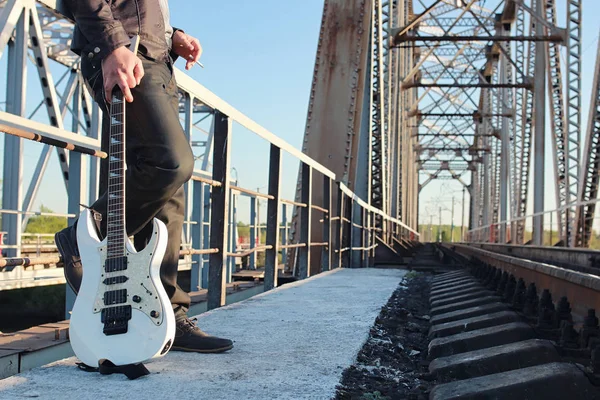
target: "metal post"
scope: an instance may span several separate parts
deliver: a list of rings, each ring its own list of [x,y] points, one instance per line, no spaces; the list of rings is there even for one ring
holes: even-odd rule
[[[362,249],[360,253],[361,255],[361,263],[360,267],[368,267],[368,251],[364,249],[368,248],[367,227],[367,213],[366,209],[362,208],[361,217],[361,226],[362,224],[361,233],[361,245],[360,245]]]
[[[302,163],[302,174],[301,197],[301,202],[306,205],[301,210],[300,242],[305,244],[305,247],[299,248],[299,275],[300,279],[304,279],[310,276],[310,256],[311,250],[310,246],[311,230],[312,204],[312,166]]]
[[[510,167],[510,148],[509,125],[509,119],[506,115],[509,110],[507,105],[508,99],[508,88],[501,88],[501,99],[500,110],[503,115],[501,125],[501,138],[500,193],[500,221],[506,221],[508,218],[508,208],[509,184],[508,180]],[[507,70],[510,66],[505,55],[501,53],[500,58],[500,83],[503,84],[507,83]],[[500,226],[500,235],[498,242],[502,244],[506,243],[507,224],[502,222]],[[541,43],[539,47],[544,47]],[[503,29],[502,34],[506,33]],[[505,50],[508,47],[504,46]]]
[[[438,234],[438,242],[442,243],[442,227],[441,223],[442,215],[442,210],[440,206],[439,208],[439,217]]]
[[[336,268],[341,268],[342,266],[343,256],[342,252],[343,246],[343,226],[344,222],[342,219],[344,216],[344,193],[340,190],[338,190],[337,203],[337,212],[338,220],[337,218],[336,240],[336,247],[337,249],[335,263]]]
[[[211,210],[211,197],[212,187],[208,185],[204,185],[202,192],[202,198],[201,203],[203,207],[202,210],[202,246],[206,249],[210,248],[210,232]],[[202,255],[202,264],[201,268],[202,278],[202,288],[208,289],[209,275],[209,267],[208,269],[210,255]]]
[[[204,206],[203,202],[204,198],[203,194],[204,188],[203,182],[197,181],[193,181],[193,185],[192,220],[197,223],[191,226],[192,249],[199,249],[202,247],[203,229],[203,220]],[[201,286],[202,274],[202,255],[196,254],[191,257],[192,261],[190,283],[190,293],[199,290]]]
[[[373,211],[369,211],[369,229],[370,227],[369,236],[370,238],[369,243],[369,247],[373,247],[369,251],[369,267],[373,267],[375,264],[375,244],[376,240],[375,225],[375,215]]]
[[[546,114],[545,109],[546,97],[546,46],[542,44],[536,44],[535,49],[534,104],[534,121],[535,127],[534,152],[535,156],[534,165],[534,214],[543,212],[544,208],[544,190],[545,168],[544,160],[545,158],[545,120]],[[541,246],[543,241],[543,215],[533,216],[533,245]],[[540,16],[544,15],[544,1],[536,1],[536,13]],[[540,23],[536,23],[536,36],[544,36],[544,26]]]
[[[552,246],[552,236],[553,232],[552,215],[553,214],[551,211],[550,216],[550,231],[549,242],[549,246]]]
[[[188,244],[192,242],[191,235],[191,225],[189,222],[191,218],[193,201],[192,197],[192,191],[193,181],[191,180],[184,184],[184,195],[185,213],[184,217],[185,221],[184,225],[184,232],[185,244]],[[184,98],[185,110],[184,130],[187,140],[191,145],[193,126],[193,109],[194,97],[186,93]],[[186,260],[192,257],[186,256]]]
[[[250,249],[254,249],[256,247],[257,229],[258,225],[257,220],[257,209],[258,201],[257,197],[252,197],[250,200],[250,235],[249,242]],[[249,255],[249,268],[252,270],[256,269],[257,253],[255,252]]]
[[[230,147],[231,120],[225,115],[217,111],[215,115],[215,126],[212,179],[222,184],[212,188],[211,205],[210,238],[210,247],[217,249],[219,253],[211,254],[209,258],[209,275],[207,308],[210,310],[224,305],[226,300],[226,275],[224,270],[227,262],[227,250],[230,180]]]
[[[461,236],[460,241],[463,242],[465,241],[464,234],[465,236],[465,201],[466,187],[463,186],[462,206],[461,221]]]
[[[321,272],[331,270],[332,241],[331,238],[331,225],[330,221],[333,210],[332,205],[331,187],[332,185],[331,180],[328,176],[324,176],[323,183],[323,208],[329,211],[323,215],[323,242],[327,242],[327,245],[323,249],[321,257]]]
[[[229,226],[228,231],[228,253],[235,253],[237,249],[236,242],[236,212],[235,214],[236,206],[236,201],[237,199],[234,193],[230,189],[229,196],[230,205],[229,208],[229,215],[228,222]],[[227,271],[226,282],[231,284],[232,280],[232,276],[235,269],[236,261],[236,257],[227,257]]]
[[[29,8],[24,8],[15,28],[15,35],[13,40],[9,40],[8,47],[7,96],[6,112],[25,117],[26,105],[27,59],[27,46],[29,35]],[[23,202],[22,180],[23,176],[23,139],[6,133],[4,145],[4,175],[2,197],[2,205],[4,209],[20,210]],[[21,253],[22,214],[4,214],[2,218],[2,230],[6,232],[5,244],[19,246],[15,249],[7,249],[6,254],[10,257],[20,257]]]
[[[272,249],[267,250],[265,260],[264,289],[266,291],[277,287],[278,281],[278,258],[279,236],[279,218],[280,182],[281,160],[281,149],[275,145],[271,143],[268,194],[274,198],[268,200],[267,215],[267,222],[266,244],[272,246]]]
[[[283,227],[282,229],[281,238],[281,243],[286,244],[287,244],[288,238],[288,232],[287,209],[287,204],[281,204],[281,223]],[[282,264],[285,265],[287,261],[287,248],[286,250],[285,248],[281,250],[282,260]]]
[[[490,211],[491,178],[491,167],[490,156],[488,152],[485,152],[483,156],[483,188],[482,227],[488,227],[490,223],[489,217]],[[489,91],[485,88],[482,92],[484,97],[484,110],[489,113]],[[489,133],[488,124],[488,118],[483,118],[483,124],[479,124],[479,129],[482,129],[484,135]],[[487,147],[490,145],[490,138],[486,136],[484,138],[484,146]],[[489,235],[485,235],[484,241],[489,241]],[[486,232],[489,228],[485,228],[482,232]]]
[[[261,246],[261,232],[262,228],[261,224],[260,213],[261,202],[260,198],[256,198],[256,230],[257,244]],[[257,188],[257,193],[260,193],[260,188]]]
[[[345,268],[351,268],[352,254],[352,244],[353,230],[352,221],[353,201],[351,197],[344,196],[344,216],[347,221],[345,222],[347,225],[346,229],[344,230],[345,234],[344,246],[347,250],[344,254],[344,258],[342,263]]]
[[[450,233],[451,237],[450,238],[450,242],[454,242],[453,234],[454,228],[454,197],[452,197],[452,201],[451,220],[451,228]]]
[[[433,243],[435,240],[433,236],[432,223],[433,219],[433,215],[430,215],[429,233],[429,241]]]
[[[362,207],[356,202],[352,201],[351,208],[351,218],[352,224],[350,228],[350,232],[352,233],[352,239],[349,245],[353,248],[362,248],[362,228],[358,227],[357,228],[354,224],[362,226]],[[362,258],[363,253],[362,250],[351,250],[351,267],[356,268],[360,267],[362,263],[363,257]],[[386,225],[386,221],[382,220],[381,226],[384,231],[384,236],[387,232]],[[383,236],[383,240],[386,241],[387,237]]]

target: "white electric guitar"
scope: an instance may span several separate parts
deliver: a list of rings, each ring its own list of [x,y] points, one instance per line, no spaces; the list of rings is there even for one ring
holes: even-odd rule
[[[100,241],[96,232],[94,219],[90,210],[86,209],[81,213],[77,228],[77,240],[84,272],[81,287],[75,302],[70,323],[70,341],[76,355],[86,366],[95,367],[108,360],[117,366],[141,363],[166,354],[172,345],[175,332],[175,318],[168,296],[161,282],[159,270],[167,244],[168,234],[165,224],[157,219],[153,219],[153,233],[148,245],[138,253],[125,232],[125,103],[121,89],[114,87],[110,109],[109,181],[108,189],[107,234],[106,238]],[[132,41],[131,49],[136,55],[139,39],[136,35]]]

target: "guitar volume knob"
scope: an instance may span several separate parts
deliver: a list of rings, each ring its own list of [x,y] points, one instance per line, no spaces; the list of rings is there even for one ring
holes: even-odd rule
[[[150,314],[150,316],[154,318],[158,318],[159,316],[159,312],[154,310],[152,310]]]
[[[132,301],[136,303],[140,303],[142,299],[141,298],[140,296],[136,295],[135,294],[132,298]]]

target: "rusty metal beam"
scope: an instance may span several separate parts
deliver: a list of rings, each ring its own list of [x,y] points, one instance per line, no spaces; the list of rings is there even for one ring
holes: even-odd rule
[[[442,83],[408,83],[401,85],[404,90],[414,87],[430,88],[518,88],[533,89],[533,84],[528,82],[526,83],[516,83],[512,84],[506,83],[505,84],[501,83],[494,84],[490,83],[480,83],[464,84]]]
[[[329,168],[354,191],[357,168],[358,152],[365,149],[359,149],[358,143],[361,126],[367,66],[369,55],[369,35],[371,23],[372,0],[325,0],[309,102],[307,120],[302,149],[305,154]],[[314,179],[312,190],[312,204],[323,204],[323,189],[322,180]],[[294,240],[298,239],[299,213],[295,212],[292,221],[291,234]],[[320,267],[321,249],[311,251],[312,267]],[[322,242],[322,229],[312,229],[311,234],[311,242]],[[314,226],[321,226],[315,216],[312,222]],[[300,199],[299,184],[297,188],[296,200]],[[298,174],[298,185],[302,180],[301,173]],[[294,256],[287,257],[293,263]],[[319,272],[315,268],[311,274]]]
[[[424,36],[406,35],[395,38],[394,46],[398,47],[407,42],[468,42],[473,41],[496,42],[508,42],[512,41],[529,42],[549,42],[560,43],[565,41],[564,35],[558,34],[552,34],[554,35],[532,36],[522,36],[500,35],[491,36],[485,35],[453,36],[454,35],[434,36]]]

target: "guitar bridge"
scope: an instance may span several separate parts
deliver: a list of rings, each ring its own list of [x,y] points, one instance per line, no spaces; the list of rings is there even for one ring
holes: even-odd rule
[[[132,309],[130,305],[125,306],[120,306],[101,309],[101,322],[104,323],[103,333],[108,336],[127,333],[128,329],[128,322],[131,318],[132,314]]]

